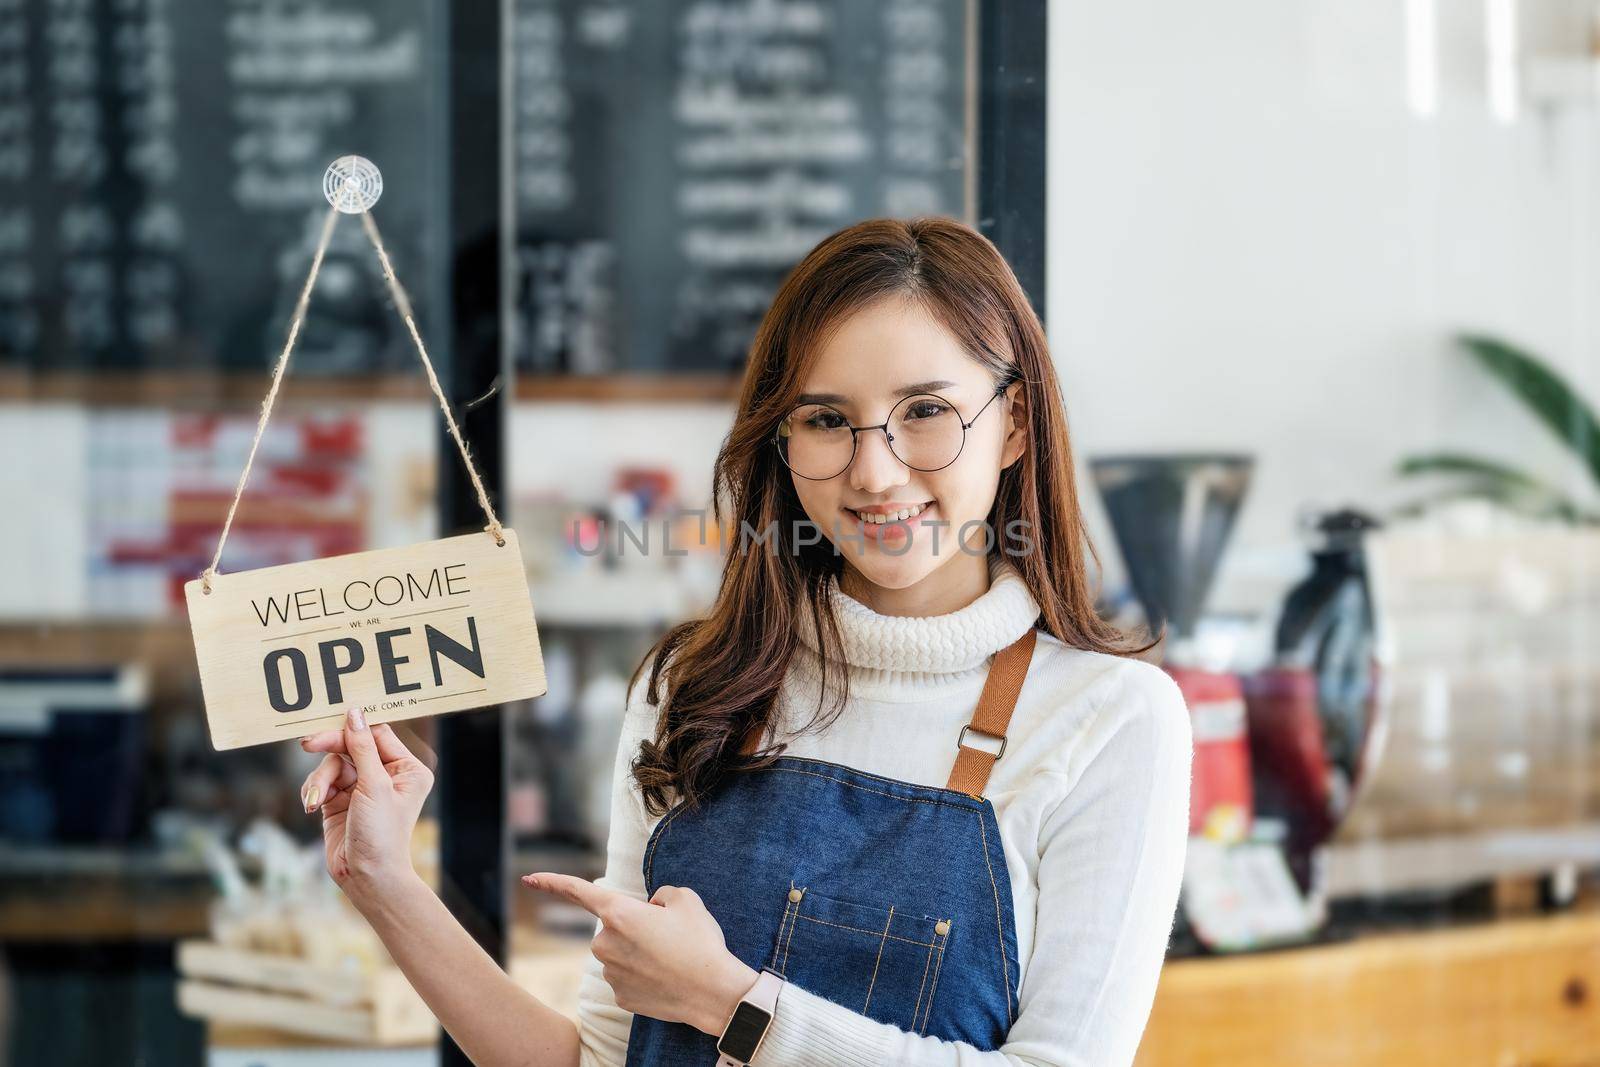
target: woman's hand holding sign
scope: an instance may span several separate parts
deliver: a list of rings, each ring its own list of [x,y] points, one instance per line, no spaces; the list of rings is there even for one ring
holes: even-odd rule
[[[661,886],[648,903],[626,894],[568,875],[542,872],[525,876],[523,882],[533,888],[545,890],[581,907],[600,919],[603,927],[592,942],[592,951],[603,966],[603,977],[612,989],[619,1008],[665,1021],[684,1022],[710,1034],[720,1035],[740,999],[754,984],[759,974],[728,951],[720,926],[695,891],[687,887]]]
[[[301,739],[304,750],[327,754],[302,787],[302,798],[307,812],[321,809],[327,867],[334,880],[360,908],[364,898],[413,875],[410,846],[412,833],[434,779],[430,766],[411,752],[388,723],[368,728],[360,708],[349,708],[344,729],[326,731]]]
[[[544,1051],[533,1062],[576,1064],[577,1036],[569,1021],[513,986],[418,879],[411,864],[410,838],[433,781],[433,753],[414,739],[415,753],[387,723],[368,727],[359,709],[351,708],[344,728],[303,737],[302,748],[326,755],[301,788],[304,807],[322,814],[327,868],[338,885],[369,920],[436,1015],[459,1041],[469,1032],[480,1038],[470,1050],[476,1063],[526,1062],[531,1048]],[[759,974],[728,951],[720,926],[691,888],[663,885],[649,902],[572,876],[543,872],[526,876],[523,883],[569,900],[602,920],[592,948],[620,1008],[655,1018],[686,1023],[716,1036]],[[476,991],[494,988],[487,1000]]]
[[[409,746],[389,724],[367,725],[359,709],[351,708],[343,730],[324,731],[301,739],[303,749],[326,754],[303,784],[301,798],[307,812],[321,810],[327,867],[331,875],[370,923],[405,976],[473,1063],[485,1065],[549,1064],[553,1067],[576,1067],[580,1061],[580,1038],[574,1023],[512,982],[498,963],[479,946],[416,873],[411,862],[411,836],[433,781],[433,753],[413,737]]]

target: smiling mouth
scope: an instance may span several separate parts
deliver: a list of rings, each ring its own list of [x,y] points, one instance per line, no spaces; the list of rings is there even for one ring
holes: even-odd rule
[[[933,500],[913,505],[890,512],[863,512],[848,508],[843,509],[866,527],[878,527],[907,522],[923,514],[934,506]]]

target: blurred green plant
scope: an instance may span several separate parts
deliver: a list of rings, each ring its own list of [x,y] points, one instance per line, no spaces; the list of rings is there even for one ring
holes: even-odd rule
[[[1600,420],[1578,392],[1560,375],[1535,356],[1503,340],[1485,335],[1461,334],[1455,339],[1475,362],[1500,382],[1571,451],[1595,486],[1600,489]],[[1495,459],[1448,451],[1407,456],[1398,463],[1397,474],[1403,477],[1447,476],[1453,480],[1448,488],[1397,508],[1394,515],[1418,514],[1446,501],[1468,498],[1489,499],[1519,513],[1587,525],[1600,525],[1600,514],[1583,507],[1555,485]]]

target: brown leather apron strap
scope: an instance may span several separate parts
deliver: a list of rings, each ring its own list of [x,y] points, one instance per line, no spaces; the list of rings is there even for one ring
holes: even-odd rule
[[[968,729],[1000,739],[1003,754],[1007,728],[1023,683],[1029,668],[1037,637],[1037,630],[1031,629],[1014,643],[995,654],[973,717],[958,738],[958,754],[945,787],[981,798],[998,754],[962,744]],[[754,754],[765,731],[750,729],[743,738],[738,750],[745,755]]]
[[[990,668],[973,717],[958,738],[958,754],[949,776],[946,788],[981,798],[994,764],[1004,751],[1007,728],[1030,665],[1038,631],[1031,628],[1014,643],[996,653]],[[968,729],[1000,739],[1000,751],[995,753],[963,744]]]

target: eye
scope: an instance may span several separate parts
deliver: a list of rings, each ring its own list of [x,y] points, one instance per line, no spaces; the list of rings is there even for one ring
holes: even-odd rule
[[[820,408],[815,410],[803,419],[803,424],[807,429],[816,430],[838,430],[846,427],[848,423],[840,413],[826,408]]]
[[[918,398],[907,405],[904,417],[908,420],[919,420],[936,418],[947,413],[952,410],[949,406],[933,398]]]

